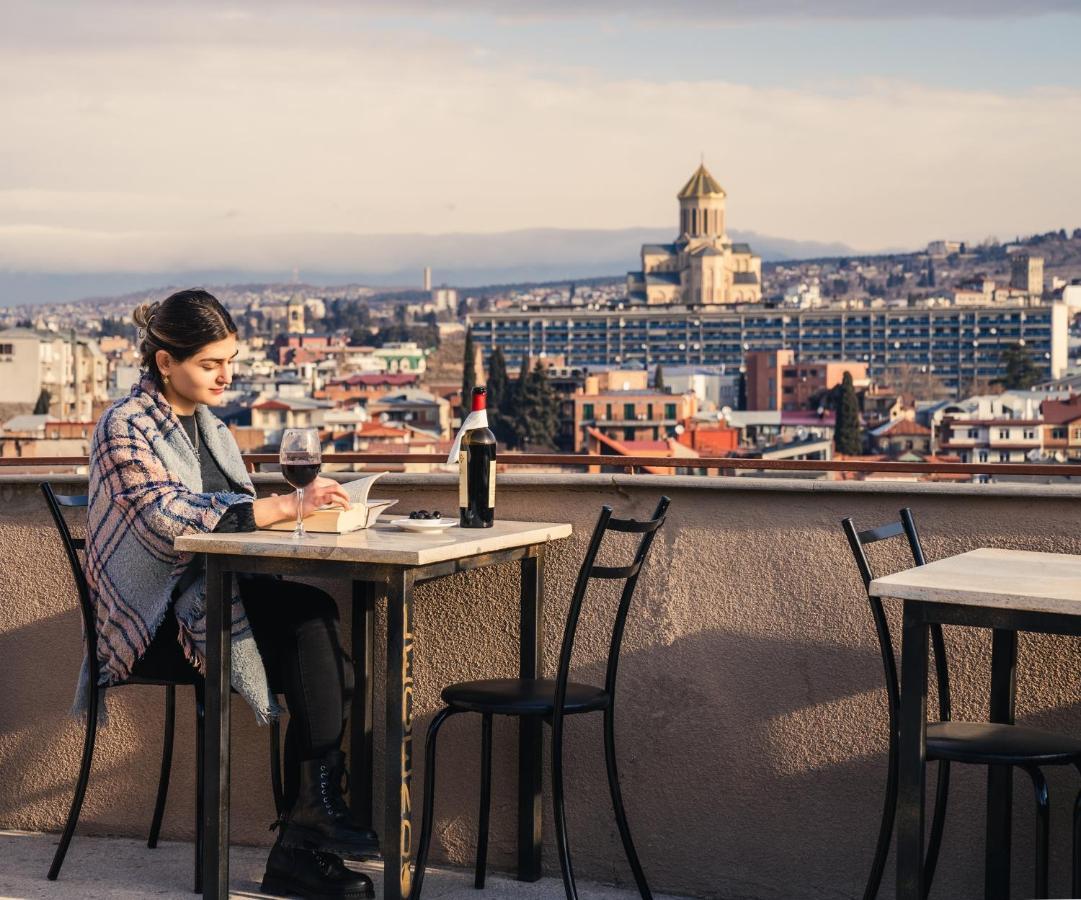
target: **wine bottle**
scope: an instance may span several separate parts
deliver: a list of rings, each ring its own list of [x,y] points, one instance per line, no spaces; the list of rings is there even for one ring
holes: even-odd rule
[[[459,455],[459,492],[460,526],[464,528],[490,528],[494,524],[496,468],[496,438],[487,426],[486,405],[486,388],[478,387],[473,389],[471,417],[477,426],[466,431],[462,437]]]

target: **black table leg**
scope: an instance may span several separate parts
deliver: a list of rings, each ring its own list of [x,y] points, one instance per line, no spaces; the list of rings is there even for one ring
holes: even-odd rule
[[[539,717],[519,716],[518,830],[518,881],[536,882],[542,875],[542,848],[543,724]],[[521,562],[520,634],[520,677],[524,679],[538,678],[543,674],[544,610],[543,594],[544,548],[539,547],[535,555],[524,558]]]
[[[902,637],[899,785],[897,816],[897,900],[923,900],[923,856],[926,719],[929,628],[916,601],[904,601]]]
[[[987,813],[985,863],[985,897],[989,900],[1005,900],[1010,894],[1010,867],[1012,804],[1012,768],[1008,766],[988,766]],[[990,722],[1014,724],[1014,711],[1017,633],[1008,629],[993,629],[990,705]]]
[[[203,897],[215,900],[227,900],[229,893],[230,743],[231,618],[232,574],[222,568],[214,554],[206,554],[206,687],[204,764],[209,770],[204,777],[204,830]]]
[[[409,895],[411,884],[411,804],[413,665],[413,574],[406,570],[393,573],[386,585],[387,614],[386,709],[386,742],[385,749],[386,785],[384,843],[384,900],[401,900]]]
[[[351,702],[350,719],[350,808],[355,825],[368,832],[374,846],[378,848],[378,837],[373,828],[373,712],[374,686],[374,609],[375,587],[371,582],[352,581],[352,617],[351,650],[354,666],[355,691]]]

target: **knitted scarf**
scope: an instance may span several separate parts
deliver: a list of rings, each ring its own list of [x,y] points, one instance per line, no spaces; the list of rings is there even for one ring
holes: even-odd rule
[[[195,554],[175,551],[173,544],[177,535],[211,532],[230,505],[254,500],[255,492],[229,428],[202,403],[195,408],[202,441],[199,453],[210,452],[225,475],[245,492],[202,492],[201,466],[190,439],[151,375],[145,373],[127,396],[106,409],[97,424],[89,449],[89,490],[85,574],[96,611],[97,649],[101,687],[124,681],[149,645],[166,614],[175,614],[184,657],[205,676],[206,590],[202,559]],[[234,579],[231,594],[231,644],[232,684],[264,724],[279,715]],[[85,658],[73,711],[78,716],[87,710],[89,669]]]

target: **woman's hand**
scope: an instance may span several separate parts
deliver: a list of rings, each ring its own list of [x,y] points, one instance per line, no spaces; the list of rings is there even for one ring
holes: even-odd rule
[[[303,515],[306,516],[319,506],[328,504],[345,509],[351,505],[348,496],[342,487],[334,480],[323,477],[318,478],[304,489],[304,498]],[[287,519],[296,519],[296,492],[283,495],[275,493],[270,497],[258,499],[253,503],[256,523],[260,527]]]
[[[347,510],[352,505],[349,497],[339,483],[331,479],[323,477],[318,477],[304,489],[304,499],[302,515],[306,516],[319,507],[329,505]],[[295,516],[295,492],[293,493],[291,505]]]

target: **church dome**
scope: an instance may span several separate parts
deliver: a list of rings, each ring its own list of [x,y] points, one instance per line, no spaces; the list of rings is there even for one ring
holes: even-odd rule
[[[702,163],[680,191],[677,196],[680,200],[711,196],[726,196],[723,189]]]

